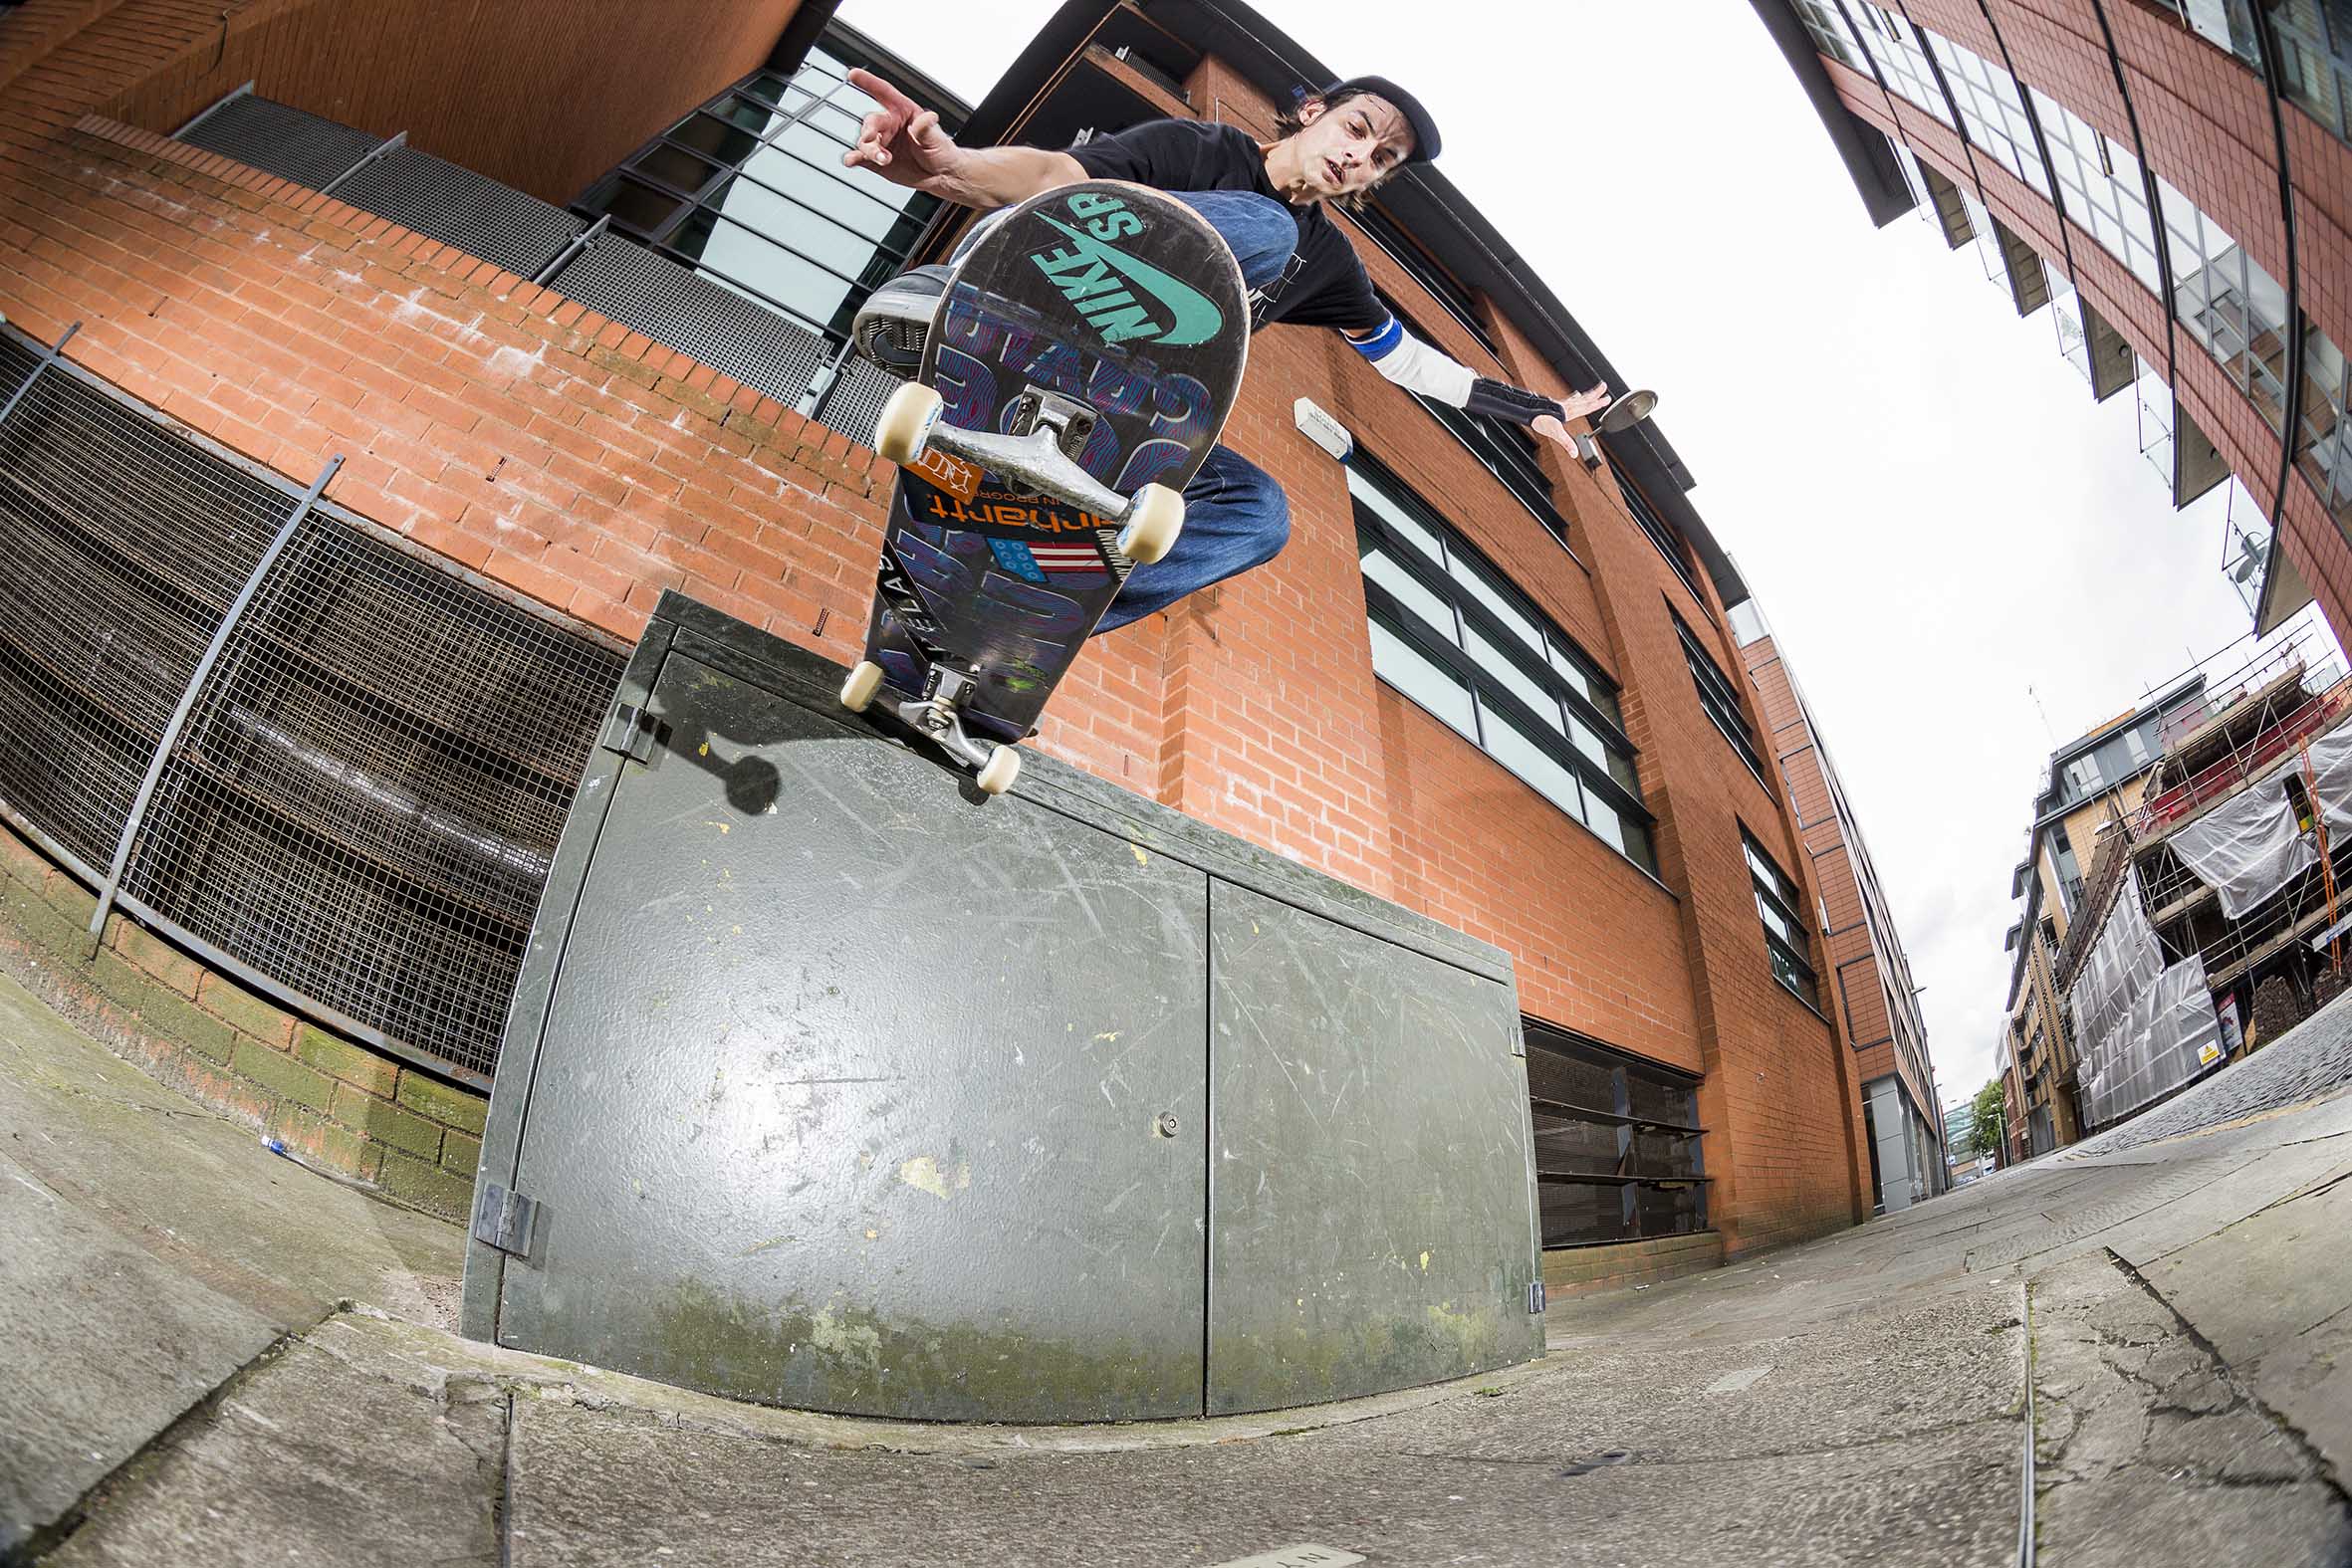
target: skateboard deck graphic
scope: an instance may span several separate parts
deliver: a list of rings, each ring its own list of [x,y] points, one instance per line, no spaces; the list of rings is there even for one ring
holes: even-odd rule
[[[958,728],[985,742],[1024,739],[1134,565],[1120,548],[1122,524],[1147,512],[1127,501],[1152,484],[1180,492],[1214,445],[1239,384],[1247,352],[1249,316],[1239,271],[1223,241],[1192,209],[1144,187],[1095,181],[1060,188],[1021,204],[990,226],[959,263],[927,336],[917,380],[938,393],[938,412],[909,459],[887,442],[894,414],[887,409],[875,445],[902,461],[881,554],[865,655],[900,715],[944,697]],[[1071,460],[1049,473],[1039,459],[1041,446]],[[892,403],[929,401],[909,386]],[[1021,453],[1005,437],[1031,438]]]

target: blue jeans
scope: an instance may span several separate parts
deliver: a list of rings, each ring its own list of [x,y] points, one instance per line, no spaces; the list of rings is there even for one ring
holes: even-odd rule
[[[1136,567],[1095,630],[1109,632],[1164,608],[1194,591],[1271,560],[1288,544],[1291,512],[1283,489],[1265,472],[1224,445],[1215,446],[1183,493],[1187,507],[1183,528],[1171,552],[1157,562]],[[1297,223],[1284,203],[1247,191],[1167,192],[1194,209],[1215,228],[1235,254],[1246,288],[1255,289],[1277,278],[1297,247]],[[957,251],[969,246],[985,225],[976,226]]]

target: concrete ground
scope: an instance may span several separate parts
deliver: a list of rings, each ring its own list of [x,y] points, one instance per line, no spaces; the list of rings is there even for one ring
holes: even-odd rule
[[[1287,1564],[1979,1563],[2017,1562],[2023,1538],[2049,1563],[2352,1563],[2352,1254],[2343,1245],[2352,1212],[2352,1008],[2340,1005],[2165,1109],[2169,1139],[2083,1146],[1840,1235],[1702,1275],[1558,1303],[1543,1360],[1511,1373],[1309,1412],[1206,1422],[1054,1429],[916,1427],[766,1410],[460,1340],[450,1332],[462,1246],[456,1229],[384,1205],[268,1153],[251,1132],[175,1098],[0,980],[0,1563],[106,1564]]]

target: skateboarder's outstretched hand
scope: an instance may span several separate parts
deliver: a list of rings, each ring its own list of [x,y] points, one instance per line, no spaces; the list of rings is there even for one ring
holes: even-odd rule
[[[878,110],[862,118],[856,145],[842,156],[844,167],[869,167],[892,182],[944,196],[960,149],[940,126],[938,113],[921,108],[884,80],[861,68],[850,69],[848,83],[877,102]]]
[[[1565,423],[1583,417],[1605,407],[1611,400],[1607,385],[1603,383],[1592,388],[1575,393],[1558,403],[1561,411],[1557,417],[1540,416],[1530,422],[1529,427],[1534,433],[1564,446],[1573,445]]]

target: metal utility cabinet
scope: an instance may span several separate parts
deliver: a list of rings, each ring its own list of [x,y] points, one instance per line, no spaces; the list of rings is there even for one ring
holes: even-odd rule
[[[837,710],[834,666],[673,593],[635,650],[570,815],[522,969],[496,1075],[464,1284],[469,1335],[765,1404],[896,1418],[1052,1422],[1202,1416],[1316,1403],[1471,1374],[1540,1354],[1541,1318],[1525,1062],[1509,959],[1494,949],[1040,756],[1009,794],[989,800],[956,769]]]

